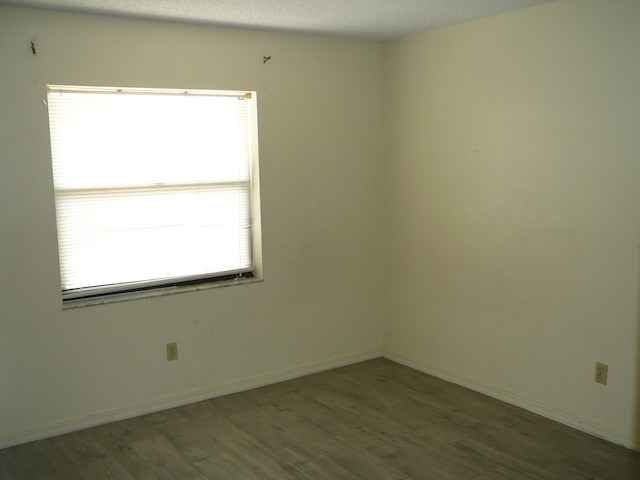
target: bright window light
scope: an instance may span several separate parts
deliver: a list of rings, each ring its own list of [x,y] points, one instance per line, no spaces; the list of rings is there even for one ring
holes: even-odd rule
[[[257,161],[256,100],[253,92],[183,91],[49,86],[48,101],[63,300],[100,296],[196,282],[208,282],[240,276],[252,276],[256,269]]]

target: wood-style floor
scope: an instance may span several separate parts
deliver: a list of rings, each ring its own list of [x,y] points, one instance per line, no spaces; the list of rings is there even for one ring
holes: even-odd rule
[[[187,480],[192,479],[302,480],[315,479],[404,479],[543,480],[555,479],[640,480],[640,453],[630,451],[515,407],[381,358],[286,382],[44,440],[0,450],[0,478],[4,480],[49,479]]]

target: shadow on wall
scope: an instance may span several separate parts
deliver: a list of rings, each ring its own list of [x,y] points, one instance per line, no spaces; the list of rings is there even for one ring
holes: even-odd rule
[[[635,414],[634,423],[632,427],[633,447],[635,450],[640,452],[640,254],[639,256],[639,264],[638,277],[639,281],[638,292],[637,319],[638,323],[637,328],[635,378],[635,400],[634,404]]]

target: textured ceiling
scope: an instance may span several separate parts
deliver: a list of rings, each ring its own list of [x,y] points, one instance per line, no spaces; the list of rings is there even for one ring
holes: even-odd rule
[[[552,2],[558,0],[0,0],[0,5],[4,5],[133,17],[204,23],[214,25],[321,34],[381,41],[423,31]]]

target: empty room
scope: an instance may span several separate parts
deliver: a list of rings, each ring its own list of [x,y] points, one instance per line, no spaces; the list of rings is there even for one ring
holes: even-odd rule
[[[0,0],[0,479],[286,479],[640,479],[640,3],[636,0],[210,1]]]

